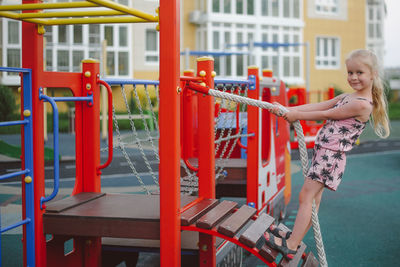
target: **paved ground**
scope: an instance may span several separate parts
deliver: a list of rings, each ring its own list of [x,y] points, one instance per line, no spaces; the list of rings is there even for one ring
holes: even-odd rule
[[[372,135],[369,129],[361,140],[361,145],[353,150],[352,154],[348,156],[348,164],[343,181],[337,192],[325,191],[319,215],[329,266],[397,266],[397,255],[400,250],[400,201],[400,122],[392,124],[393,134],[387,141],[379,142]],[[20,220],[21,201],[20,196],[20,187],[16,184],[0,184],[0,194],[1,226],[5,226]],[[1,235],[2,266],[21,266],[21,239],[20,230],[16,229]],[[288,214],[285,224],[292,228],[298,205],[297,196],[303,181],[300,170],[300,164],[298,160],[294,160],[292,166],[293,196],[288,208]],[[138,189],[136,184],[125,185],[128,179],[119,178],[118,182],[110,173],[103,182],[107,190],[122,192]],[[60,135],[63,141],[61,151],[65,159],[69,159],[74,153],[73,137],[69,135]],[[262,262],[251,256],[245,256],[243,266],[264,266]],[[69,194],[73,182],[70,178],[62,181],[63,188],[59,194]],[[316,253],[311,230],[303,241]],[[149,257],[143,257],[140,266],[158,266],[149,263],[157,262],[157,258],[149,261]],[[0,138],[6,139],[12,144],[18,144],[19,138],[12,136],[1,136]],[[9,162],[2,166],[0,172],[4,172],[7,166],[11,166]],[[48,182],[45,187],[52,188],[52,183]],[[11,159],[1,157],[0,161],[6,161]],[[51,139],[45,145],[51,147]],[[116,153],[116,157],[121,157],[121,153]],[[152,147],[146,146],[148,152]],[[151,180],[151,174],[148,178],[150,184]],[[296,158],[295,151],[292,158]]]

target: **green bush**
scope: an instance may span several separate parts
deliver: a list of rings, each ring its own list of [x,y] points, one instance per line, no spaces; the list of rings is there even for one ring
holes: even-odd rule
[[[1,122],[8,121],[12,120],[13,118],[14,113],[17,109],[16,99],[12,91],[12,89],[6,86],[2,85],[0,85],[0,104],[1,102],[0,109],[0,120]]]
[[[389,108],[388,106],[389,112],[389,119],[392,120],[400,120],[400,102],[391,102],[393,103],[389,103]]]

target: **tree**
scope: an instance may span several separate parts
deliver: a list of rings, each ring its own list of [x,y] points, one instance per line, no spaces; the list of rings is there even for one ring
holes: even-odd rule
[[[2,85],[0,85],[0,121],[8,121],[13,119],[13,115],[17,108],[16,99],[12,91],[12,89],[6,86]]]

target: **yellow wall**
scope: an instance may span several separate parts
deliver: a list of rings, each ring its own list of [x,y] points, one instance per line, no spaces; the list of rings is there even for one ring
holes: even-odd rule
[[[365,8],[366,2],[365,0],[347,0],[347,19],[345,20],[310,18],[308,15],[307,7],[310,0],[304,0],[304,19],[305,23],[304,34],[304,40],[310,42],[310,90],[325,90],[331,86],[336,87],[346,92],[351,92],[352,89],[348,86],[346,78],[345,58],[353,49],[365,48],[366,44]],[[316,45],[316,36],[327,36],[338,37],[340,41],[340,50],[341,54],[340,65],[340,69],[332,69],[324,70],[316,69],[315,65]],[[311,101],[316,101],[316,99],[311,99]]]

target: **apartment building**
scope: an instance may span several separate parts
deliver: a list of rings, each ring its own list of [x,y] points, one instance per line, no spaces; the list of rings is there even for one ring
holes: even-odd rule
[[[314,90],[324,90],[333,85],[345,91],[349,90],[346,82],[344,64],[346,55],[352,50],[358,48],[372,48],[383,60],[384,48],[383,24],[386,13],[384,0],[221,0],[181,0],[181,51],[190,50],[232,53],[232,55],[215,56],[215,68],[218,75],[232,77],[246,77],[247,65],[258,65],[261,69],[268,68],[289,85],[304,86],[309,76],[310,88]],[[159,37],[155,24],[76,25],[46,27],[45,69],[56,71],[79,71],[81,59],[90,57],[99,59],[102,63],[103,74],[108,77],[132,77],[144,79],[158,79]],[[21,35],[20,22],[1,18],[1,66],[21,67]],[[153,14],[158,6],[158,0],[115,0],[120,3]],[[0,83],[10,85],[16,84],[17,78],[8,73],[0,77]],[[187,60],[182,56],[182,70],[195,67],[194,56]],[[11,4],[12,0],[2,0],[2,5]],[[260,42],[269,46],[258,46]]]

